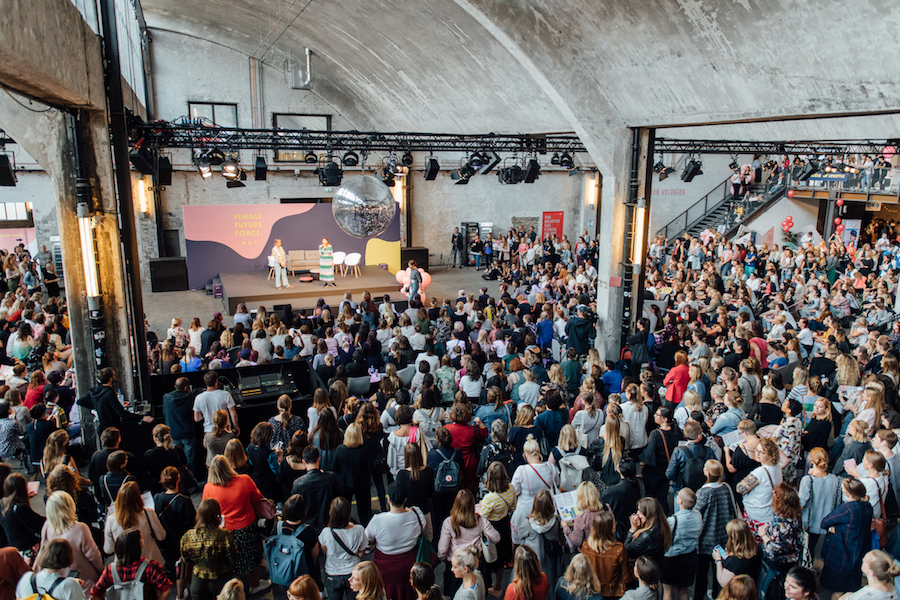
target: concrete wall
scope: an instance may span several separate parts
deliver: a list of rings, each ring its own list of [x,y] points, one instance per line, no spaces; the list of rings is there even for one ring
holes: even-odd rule
[[[25,202],[32,203],[32,209],[38,245],[49,244],[50,236],[59,236],[58,213],[56,191],[51,178],[45,171],[17,171],[18,181],[16,187],[0,187],[0,202],[7,203]]]

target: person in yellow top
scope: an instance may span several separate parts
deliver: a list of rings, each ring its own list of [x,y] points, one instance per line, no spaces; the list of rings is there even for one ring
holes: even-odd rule
[[[488,468],[485,474],[485,483],[487,492],[481,501],[479,507],[480,514],[489,521],[494,528],[500,533],[500,541],[496,544],[497,552],[497,559],[492,563],[485,563],[485,583],[488,587],[487,593],[498,598],[503,595],[504,565],[511,561],[513,556],[513,549],[510,519],[515,508],[517,499],[515,488],[511,485],[509,477],[505,467],[500,461],[494,461]]]

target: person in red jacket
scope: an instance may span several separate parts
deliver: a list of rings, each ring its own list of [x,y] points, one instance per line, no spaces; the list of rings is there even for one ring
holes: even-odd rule
[[[456,403],[450,413],[450,418],[453,422],[445,426],[452,436],[452,447],[461,451],[464,461],[464,465],[461,476],[461,488],[474,490],[477,480],[477,470],[479,459],[478,449],[482,442],[486,439],[488,431],[486,427],[479,418],[472,419],[472,411],[467,405]],[[469,425],[471,420],[474,425]]]
[[[666,399],[668,406],[674,410],[681,401],[690,379],[689,373],[687,353],[683,350],[678,350],[675,355],[675,366],[667,373],[663,383],[666,387]]]

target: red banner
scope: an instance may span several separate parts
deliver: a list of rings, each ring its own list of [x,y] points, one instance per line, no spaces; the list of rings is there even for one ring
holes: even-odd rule
[[[564,211],[556,211],[552,212],[542,212],[541,231],[541,238],[546,239],[552,234],[556,235],[558,239],[561,239],[563,234],[563,227]]]

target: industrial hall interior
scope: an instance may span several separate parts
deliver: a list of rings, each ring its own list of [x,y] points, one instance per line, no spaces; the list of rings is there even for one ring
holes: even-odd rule
[[[1,0],[0,11],[0,600],[820,600],[898,600],[900,558],[900,142],[900,4],[886,0],[823,3],[801,0]]]

